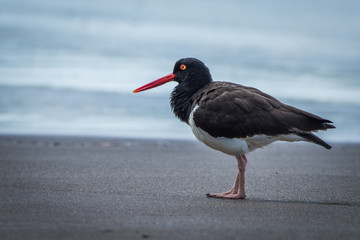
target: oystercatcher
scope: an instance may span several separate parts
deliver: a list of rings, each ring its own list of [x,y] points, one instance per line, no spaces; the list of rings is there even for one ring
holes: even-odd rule
[[[291,142],[296,141],[305,141],[315,143],[330,150],[331,146],[312,133],[318,130],[326,130],[330,128],[335,128],[330,121],[313,114],[285,104],[271,96],[255,88],[245,86],[228,82],[213,81],[209,70],[202,61],[195,58],[184,58],[177,61],[171,74],[147,84],[133,91],[135,93],[150,89],[172,81],[178,82],[171,95],[171,106],[174,113],[179,119],[189,125],[197,139],[212,148],[236,157],[238,164],[238,173],[234,185],[231,190],[223,193],[207,194],[208,197],[242,199],[246,198],[245,187],[245,172],[247,161],[245,154],[279,140]]]

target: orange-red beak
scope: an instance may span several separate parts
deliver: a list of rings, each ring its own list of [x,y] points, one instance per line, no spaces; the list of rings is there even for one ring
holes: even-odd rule
[[[168,82],[173,81],[176,76],[176,75],[172,73],[170,74],[165,76],[161,78],[147,84],[134,90],[133,93],[137,93],[143,91],[156,87],[160,86]]]

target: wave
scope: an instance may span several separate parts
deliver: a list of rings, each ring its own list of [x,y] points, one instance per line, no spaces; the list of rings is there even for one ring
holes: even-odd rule
[[[257,88],[283,101],[291,100],[296,101],[325,102],[330,103],[353,104],[360,105],[360,89],[354,84],[339,84],[339,82],[310,76],[293,78],[289,80],[290,76],[271,76],[268,74],[267,79],[263,80],[259,75],[248,78],[243,81],[232,81],[240,84]],[[105,93],[131,94],[134,89],[156,79],[158,77],[143,77],[141,81],[96,81],[92,80],[62,81],[43,81],[39,80],[25,81],[21,80],[15,81],[8,81],[0,80],[0,88],[34,89],[46,91],[75,91],[82,92]],[[170,83],[143,93],[142,94],[148,96],[159,96],[163,97],[169,95],[176,83]],[[160,74],[149,74],[160,77]],[[129,76],[125,79],[131,79]],[[220,79],[226,81],[229,79]]]

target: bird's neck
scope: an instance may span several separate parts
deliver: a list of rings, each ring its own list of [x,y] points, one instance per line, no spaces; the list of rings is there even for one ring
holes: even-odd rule
[[[190,115],[192,103],[192,97],[194,93],[194,92],[190,91],[186,91],[186,90],[181,88],[181,85],[178,85],[174,90],[171,95],[170,101],[172,110],[176,116],[177,117],[182,121],[187,123]]]
[[[176,86],[171,94],[170,101],[172,110],[176,116],[177,117],[182,121],[188,123],[188,120],[191,113],[193,102],[193,97],[196,92],[201,88],[207,84],[207,83],[205,83],[201,86],[197,86],[199,87],[194,88],[194,86],[189,86],[184,84],[180,84]],[[210,80],[208,83],[212,81]]]

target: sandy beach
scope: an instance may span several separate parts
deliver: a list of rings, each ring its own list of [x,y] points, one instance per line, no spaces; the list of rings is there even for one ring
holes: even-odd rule
[[[333,144],[333,149],[329,151],[318,146],[304,143],[292,144],[275,144],[247,155],[249,160],[246,176],[248,198],[244,200],[229,200],[206,198],[205,193],[226,191],[231,187],[237,171],[235,158],[212,150],[195,141],[122,139],[118,138],[1,135],[0,140],[0,165],[1,177],[0,200],[1,204],[0,225],[1,239],[174,239],[360,239],[360,144]]]

